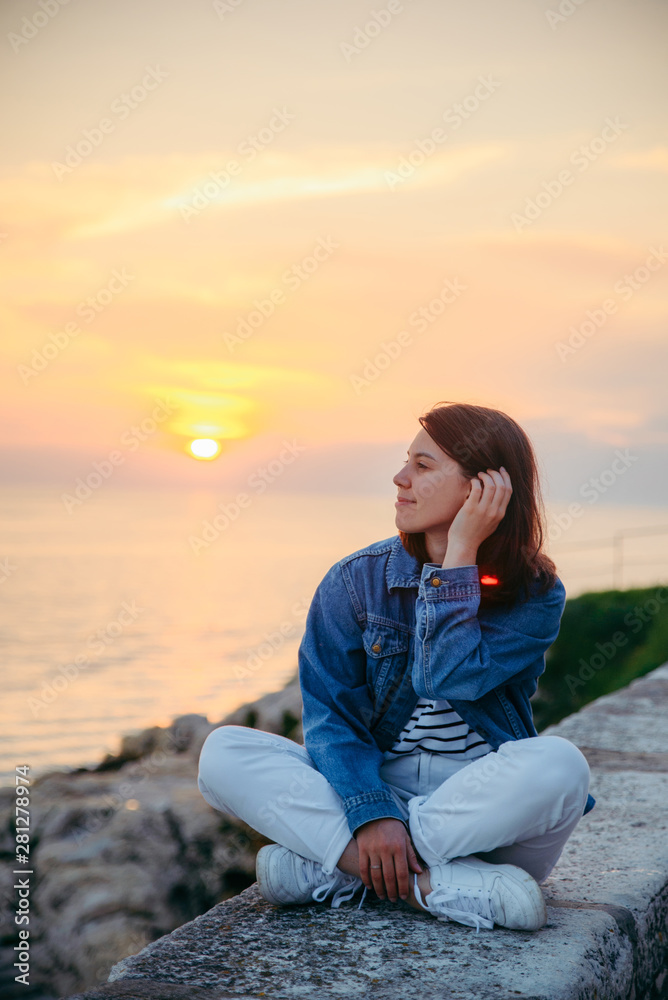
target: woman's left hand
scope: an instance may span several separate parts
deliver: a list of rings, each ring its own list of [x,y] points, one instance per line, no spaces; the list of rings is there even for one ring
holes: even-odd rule
[[[499,471],[489,469],[485,472],[481,472],[471,482],[471,492],[453,520],[448,532],[448,548],[454,545],[463,549],[476,550],[482,542],[493,533],[503,518],[512,494],[512,487],[509,474],[502,466]]]

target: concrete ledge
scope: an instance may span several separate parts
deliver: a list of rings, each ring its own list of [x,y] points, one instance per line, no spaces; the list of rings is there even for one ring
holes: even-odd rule
[[[109,997],[153,997],[222,1000],[227,997],[266,997],[270,1000],[372,996],[381,1000],[444,1000],[517,1000],[648,1000],[664,983],[668,947],[668,731],[668,663],[620,691],[599,699],[543,733],[564,736],[579,746],[589,761],[595,808],[581,820],[543,889],[548,909],[548,923],[536,933],[497,928],[477,934],[473,927],[438,921],[407,906],[367,898],[361,912],[354,901],[336,910],[320,905],[280,908],[263,901],[255,885],[115,965],[105,986],[79,996],[79,1000]]]

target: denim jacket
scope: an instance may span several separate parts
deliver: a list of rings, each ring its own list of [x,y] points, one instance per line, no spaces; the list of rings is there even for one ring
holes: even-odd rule
[[[548,593],[538,597],[535,584],[526,602],[480,610],[479,568],[475,565],[445,569],[438,563],[421,564],[405,550],[398,534],[347,555],[329,569],[314,593],[298,653],[299,677],[303,701],[304,744],[316,766],[340,796],[352,835],[365,822],[389,816],[404,821],[387,784],[379,776],[379,767],[421,699],[448,699],[454,710],[495,750],[506,741],[537,736],[529,700],[537,688],[537,678],[545,671],[545,652],[557,637],[565,601],[565,589],[560,579]],[[589,793],[583,815],[590,811],[596,801]]]

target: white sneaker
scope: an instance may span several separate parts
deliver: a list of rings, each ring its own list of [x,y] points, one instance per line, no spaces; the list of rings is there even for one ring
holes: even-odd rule
[[[336,870],[330,876],[323,872],[321,864],[303,857],[288,849],[277,844],[263,846],[258,852],[256,858],[256,871],[258,886],[261,894],[267,901],[281,905],[307,903],[313,900],[321,902],[334,890],[331,901],[331,908],[338,908],[342,902],[351,899],[359,887],[363,885],[361,878]]]
[[[548,919],[543,895],[536,881],[522,868],[508,864],[492,865],[473,855],[469,855],[429,868],[429,877],[432,888],[423,901],[415,875],[414,890],[418,903],[441,920],[458,922],[479,928],[493,929],[494,924],[514,929],[534,930],[543,926]]]

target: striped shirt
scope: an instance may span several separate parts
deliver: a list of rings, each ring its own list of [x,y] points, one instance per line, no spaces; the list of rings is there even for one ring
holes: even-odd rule
[[[424,751],[454,756],[458,759],[474,759],[490,752],[493,748],[456,713],[447,699],[431,700],[420,699],[410,719],[391,748],[384,754],[388,759]]]

